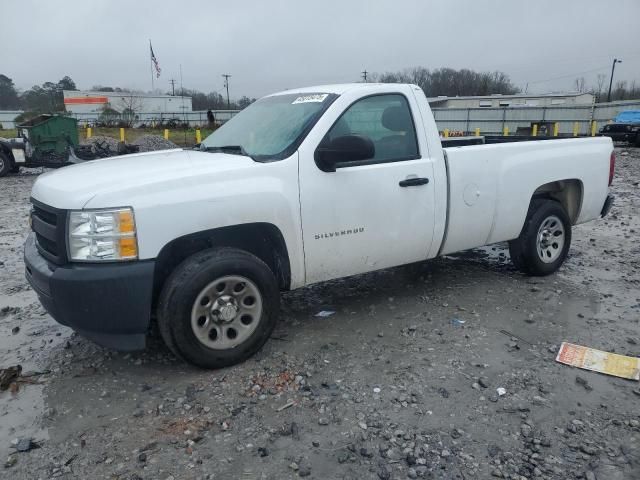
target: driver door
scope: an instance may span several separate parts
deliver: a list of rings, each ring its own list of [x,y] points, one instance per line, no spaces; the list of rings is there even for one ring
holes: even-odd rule
[[[299,176],[301,211],[307,284],[427,259],[432,240],[434,224],[434,198],[432,161],[424,142],[421,149],[414,117],[420,119],[414,96],[409,91],[410,97],[397,93],[382,94],[365,97],[354,102],[337,118],[320,143],[324,145],[336,138],[357,135],[371,139],[376,151],[371,158],[335,165],[335,171],[323,171],[316,162],[314,154],[319,144],[301,147],[299,153]]]

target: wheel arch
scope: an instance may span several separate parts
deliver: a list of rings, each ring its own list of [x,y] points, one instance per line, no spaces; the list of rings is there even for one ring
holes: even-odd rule
[[[545,198],[557,201],[564,207],[568,215],[572,225],[575,225],[580,213],[582,205],[584,188],[582,181],[578,179],[565,179],[551,182],[539,186],[534,192],[530,201],[530,206],[537,199]]]
[[[183,261],[190,256],[205,249],[219,247],[232,247],[244,250],[256,256],[266,263],[275,275],[280,290],[289,290],[291,282],[291,271],[288,250],[282,232],[274,225],[270,223],[248,223],[199,231],[176,238],[165,245],[157,256],[154,275],[153,304],[155,305],[163,285],[173,270]]]

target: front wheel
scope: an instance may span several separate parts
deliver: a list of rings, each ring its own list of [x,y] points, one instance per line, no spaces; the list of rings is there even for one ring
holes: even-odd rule
[[[571,243],[571,222],[563,206],[557,201],[545,199],[537,199],[532,202],[523,228],[519,237],[508,244],[512,261],[515,266],[524,273],[535,276],[543,276],[551,274],[558,270],[565,260]]]
[[[268,339],[276,323],[279,307],[279,292],[276,279],[269,267],[257,257],[245,251],[229,248],[204,250],[188,258],[176,268],[165,284],[159,299],[158,312],[159,330],[165,342],[174,353],[191,363],[203,368],[220,368],[244,361],[260,349]]]

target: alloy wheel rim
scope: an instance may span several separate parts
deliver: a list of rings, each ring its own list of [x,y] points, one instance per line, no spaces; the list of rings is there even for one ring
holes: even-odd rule
[[[191,318],[191,325],[193,333],[202,344],[211,349],[220,350],[234,348],[249,338],[256,329],[262,315],[263,304],[260,292],[256,285],[250,280],[241,276],[233,275],[220,277],[204,287],[196,297],[192,307]]]
[[[565,230],[562,221],[556,215],[551,215],[544,220],[540,226],[537,234],[536,243],[536,250],[539,257],[544,263],[551,263],[558,259],[562,252],[565,242]]]

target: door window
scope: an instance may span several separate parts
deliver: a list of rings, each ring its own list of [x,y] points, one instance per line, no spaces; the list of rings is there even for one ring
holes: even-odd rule
[[[409,105],[405,97],[399,94],[386,94],[367,97],[356,102],[349,107],[332,127],[323,141],[331,141],[338,137],[348,135],[358,135],[368,137],[373,143],[375,147],[375,155],[371,159],[363,160],[362,164],[371,163],[398,161],[419,158],[416,132]]]

